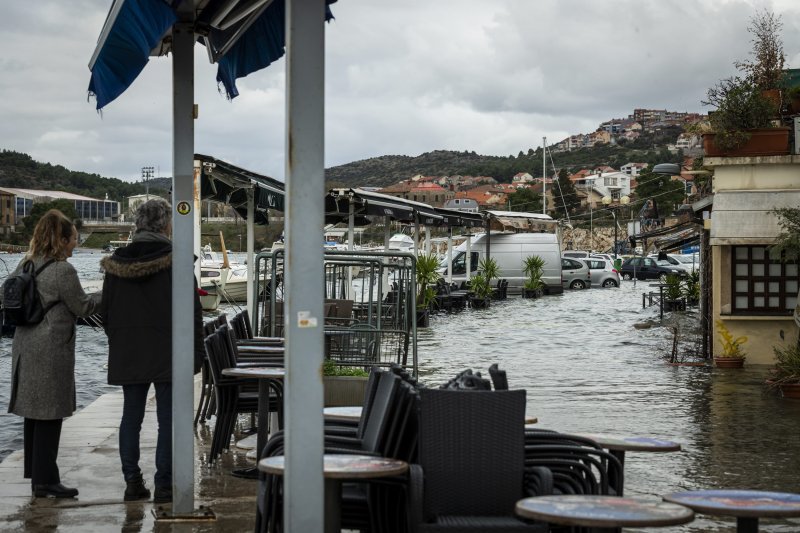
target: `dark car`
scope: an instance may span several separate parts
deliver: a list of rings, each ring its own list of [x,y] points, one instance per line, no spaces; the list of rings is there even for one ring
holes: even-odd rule
[[[620,269],[620,274],[624,280],[630,280],[635,278],[640,280],[655,279],[661,279],[669,274],[677,274],[684,277],[687,273],[682,269],[673,266],[666,262],[660,262],[653,258],[649,257],[633,257],[625,260]]]

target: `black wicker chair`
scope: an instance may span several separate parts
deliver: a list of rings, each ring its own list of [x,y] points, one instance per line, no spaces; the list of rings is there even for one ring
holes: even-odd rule
[[[418,464],[411,464],[409,487],[409,511],[411,530],[416,532],[437,531],[466,532],[490,531],[495,532],[548,532],[547,524],[525,522],[514,515],[515,504],[521,498],[550,492],[549,471],[545,469],[526,469],[524,465],[524,445],[525,391],[465,391],[442,389],[421,389],[420,396]]]

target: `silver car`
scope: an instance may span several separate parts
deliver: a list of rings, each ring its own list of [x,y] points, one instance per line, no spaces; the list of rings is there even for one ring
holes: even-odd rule
[[[566,288],[579,290],[591,287],[591,275],[588,265],[580,260],[564,257],[561,258],[562,267],[562,287]]]
[[[609,260],[598,258],[581,259],[588,265],[590,270],[591,282],[592,286],[607,287],[619,287],[620,283],[620,277],[618,271],[614,268],[613,263]]]

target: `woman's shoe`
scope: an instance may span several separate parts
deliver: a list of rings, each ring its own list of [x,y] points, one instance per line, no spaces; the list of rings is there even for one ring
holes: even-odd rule
[[[153,500],[154,503],[168,503],[172,502],[172,491],[171,486],[158,486],[158,484],[155,488]]]
[[[126,482],[126,489],[124,495],[124,501],[132,501],[149,499],[151,494],[149,490],[146,487],[143,480],[140,476],[138,479]]]
[[[60,498],[72,498],[78,496],[79,492],[77,488],[69,488],[60,483],[55,484],[37,485],[32,485],[33,496],[39,498],[45,497]]]

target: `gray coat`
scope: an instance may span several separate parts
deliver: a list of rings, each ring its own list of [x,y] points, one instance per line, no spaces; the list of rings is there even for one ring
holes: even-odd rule
[[[75,267],[66,261],[55,261],[42,271],[37,278],[37,288],[44,308],[57,301],[38,325],[16,328],[12,348],[12,383],[9,407],[9,412],[27,418],[48,420],[69,417],[76,409],[75,381],[74,377],[76,316],[84,317],[93,314],[99,303],[101,294],[86,295],[81,286]],[[43,258],[33,258],[36,269],[44,263]],[[18,273],[21,269],[24,258],[12,274]]]

